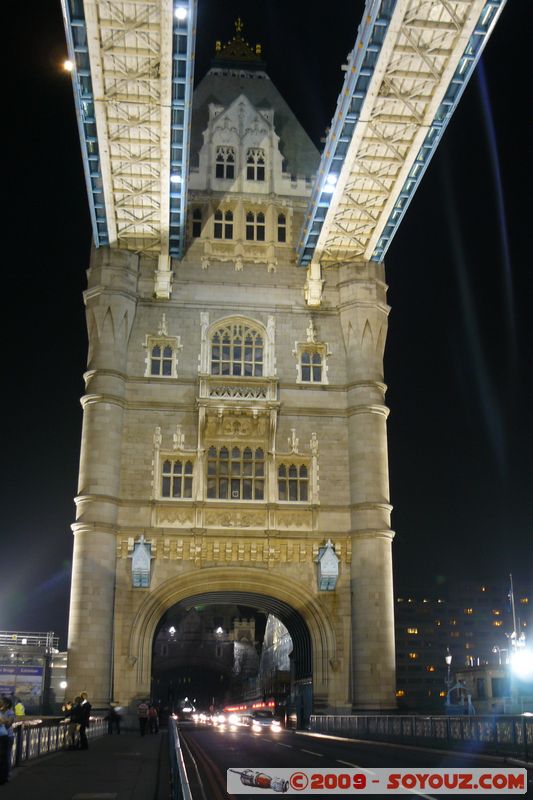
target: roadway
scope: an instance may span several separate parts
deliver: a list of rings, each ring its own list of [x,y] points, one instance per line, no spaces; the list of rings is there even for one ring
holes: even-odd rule
[[[493,768],[512,767],[503,763],[502,759],[386,744],[347,740],[302,732],[285,731],[275,734],[268,733],[254,734],[247,728],[223,731],[211,726],[181,724],[180,731],[184,755],[191,782],[194,800],[227,800],[233,796],[237,800],[266,796],[262,789],[252,790],[250,794],[230,796],[226,791],[226,777],[228,768],[265,770],[272,775],[276,768],[331,768],[356,767],[371,780],[373,768],[410,767],[414,768],[435,767]],[[528,790],[533,792],[533,770],[528,771]],[[454,797],[474,798],[476,793],[454,793]],[[328,793],[319,796],[339,799],[348,795]],[[432,797],[431,793],[413,792],[416,797]],[[386,795],[371,795],[375,797],[393,797],[393,793]]]

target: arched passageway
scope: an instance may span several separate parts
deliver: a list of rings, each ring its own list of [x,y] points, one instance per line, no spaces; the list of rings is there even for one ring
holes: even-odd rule
[[[192,706],[200,710],[211,710],[235,702],[274,700],[282,715],[300,724],[306,721],[312,709],[312,646],[309,630],[301,615],[286,602],[255,592],[231,591],[209,591],[189,596],[168,609],[161,618],[155,631],[152,657],[151,698],[167,710],[179,713]]]

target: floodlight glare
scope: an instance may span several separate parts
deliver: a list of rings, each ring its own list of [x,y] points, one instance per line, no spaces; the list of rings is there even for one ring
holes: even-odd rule
[[[186,8],[182,6],[178,6],[175,10],[175,15],[178,20],[184,20],[187,16],[187,10]]]
[[[337,175],[331,173],[326,176],[326,182],[323,188],[323,192],[329,193],[333,193],[337,182]]]
[[[182,180],[181,176],[177,174],[172,174],[170,177],[170,182],[174,184],[180,184]]]
[[[74,66],[73,62],[69,60],[65,60],[64,64],[63,65],[64,70],[68,72],[72,72],[74,68]]]
[[[512,672],[514,673],[517,678],[527,681],[533,680],[533,650],[525,649],[520,651],[513,653],[510,660]]]

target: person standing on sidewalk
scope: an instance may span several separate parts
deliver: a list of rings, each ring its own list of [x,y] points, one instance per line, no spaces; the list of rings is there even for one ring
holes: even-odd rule
[[[139,704],[137,708],[137,713],[139,721],[140,733],[141,737],[145,735],[146,729],[149,713],[149,708],[148,704],[146,700],[142,700]]]
[[[0,785],[8,781],[11,767],[11,754],[14,738],[13,724],[15,720],[15,714],[12,707],[12,703],[9,698],[3,697],[0,706]]]
[[[83,750],[88,748],[88,741],[86,733],[86,730],[89,724],[90,716],[92,707],[88,700],[87,692],[81,692],[80,718],[79,739],[80,743],[79,748]]]

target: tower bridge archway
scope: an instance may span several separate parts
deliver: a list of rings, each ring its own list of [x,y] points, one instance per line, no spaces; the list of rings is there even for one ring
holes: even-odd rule
[[[180,581],[168,580],[148,597],[138,610],[128,638],[126,663],[131,666],[129,680],[124,682],[125,671],[119,663],[115,670],[115,695],[135,699],[150,692],[153,666],[153,643],[165,614],[178,604],[186,609],[204,605],[237,605],[250,607],[266,614],[271,614],[281,621],[290,634],[293,643],[292,662],[292,691],[297,705],[311,709],[311,692],[314,708],[331,707],[332,703],[329,695],[335,688],[331,679],[331,664],[339,651],[338,636],[327,609],[313,596],[313,591],[302,583],[283,580],[270,573],[251,568],[239,567],[232,569],[208,568],[194,571]]]

